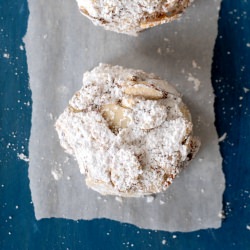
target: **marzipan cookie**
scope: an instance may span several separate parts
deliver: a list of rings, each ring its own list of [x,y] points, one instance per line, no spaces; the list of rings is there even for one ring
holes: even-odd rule
[[[165,23],[169,22],[178,18],[182,13],[188,6],[191,0],[136,0],[132,1],[124,0],[77,0],[79,8],[82,14],[89,18],[95,25],[99,25],[104,27],[105,29],[114,31],[120,33],[125,33],[131,35],[135,35],[139,32],[148,28]]]
[[[82,88],[74,94],[67,107],[57,120],[55,126],[58,133],[61,145],[67,152],[75,157],[79,165],[80,170],[86,177],[86,184],[91,188],[102,194],[116,195],[127,197],[135,197],[162,192],[171,184],[173,180],[195,155],[198,150],[200,143],[198,139],[192,135],[192,124],[190,112],[182,101],[180,94],[166,81],[161,80],[153,74],[149,74],[140,70],[128,69],[118,66],[101,64],[90,72],[84,74]]]

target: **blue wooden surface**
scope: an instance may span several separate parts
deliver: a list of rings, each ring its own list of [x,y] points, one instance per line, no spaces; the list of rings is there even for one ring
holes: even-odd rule
[[[221,152],[224,158],[223,167],[226,178],[226,190],[224,194],[224,206],[226,217],[220,229],[214,230],[210,229],[187,233],[172,233],[157,231],[141,230],[133,226],[107,220],[77,221],[78,222],[62,219],[45,219],[38,222],[34,216],[34,211],[29,188],[28,171],[28,164],[17,157],[18,152],[28,155],[28,143],[30,132],[32,104],[25,49],[22,39],[26,31],[29,12],[26,0],[0,0],[0,246],[0,250],[19,249],[82,249],[86,250],[111,249],[237,249],[250,249],[250,219],[250,96],[250,92],[246,92],[250,87],[250,0],[223,0],[220,13],[219,32],[215,48],[214,61],[212,71],[212,80],[216,97],[215,105],[217,130],[219,135],[227,133],[227,137],[221,144]]]

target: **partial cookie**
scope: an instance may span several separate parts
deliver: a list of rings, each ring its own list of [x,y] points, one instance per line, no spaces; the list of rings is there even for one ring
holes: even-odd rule
[[[105,29],[114,31],[120,33],[125,33],[130,35],[134,35],[138,32],[154,26],[169,22],[178,18],[182,13],[188,6],[191,0],[136,0],[132,1],[122,0],[77,0],[79,8],[82,14],[89,18],[95,25],[99,25],[104,27]]]
[[[192,136],[192,127],[191,116],[180,95],[171,85],[152,74],[148,74],[140,70],[126,69],[119,66],[101,64],[90,72],[84,74],[82,88],[69,100],[69,105],[59,117],[55,125],[62,147],[77,159],[81,173],[86,176],[86,184],[91,188],[103,194],[117,195],[127,197],[135,197],[162,192],[171,184],[173,180],[194,156],[198,150],[200,143],[198,139]]]

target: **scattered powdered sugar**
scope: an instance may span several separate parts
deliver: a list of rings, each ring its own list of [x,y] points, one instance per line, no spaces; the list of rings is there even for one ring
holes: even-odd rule
[[[153,196],[147,196],[147,200],[146,198],[147,203],[152,203],[154,201],[155,197]]]
[[[121,203],[123,202],[122,198],[118,196],[117,197],[116,195],[115,200]]]
[[[249,92],[250,90],[250,89],[244,87],[243,89],[245,93]]]
[[[48,114],[48,115],[51,121],[52,119],[53,121],[54,117],[52,113],[50,113]]]
[[[21,160],[22,160],[26,162],[29,162],[29,158],[25,155],[22,153],[19,154],[18,152],[17,157]]]
[[[164,201],[160,200],[160,205],[164,205],[166,203]]]
[[[221,142],[225,140],[227,136],[227,133],[224,133],[218,140],[218,142]]]
[[[162,245],[166,245],[167,241],[165,239],[163,240],[162,241]]]
[[[250,230],[250,225],[246,225],[246,229],[249,230]]]
[[[62,178],[63,174],[63,173],[62,169],[53,169],[51,172],[51,173],[53,177],[56,181]]]
[[[162,51],[160,47],[157,49],[157,53],[160,55],[162,55]]]
[[[190,83],[191,81],[194,85],[194,90],[197,91],[199,90],[200,86],[201,83],[199,79],[194,77],[190,72],[188,75],[187,81],[188,80]]]
[[[4,53],[3,56],[4,58],[9,59],[10,58],[10,54],[8,53]]]
[[[197,69],[201,69],[201,68],[194,59],[193,61],[192,59],[192,64],[193,68]]]
[[[56,127],[62,147],[77,159],[81,173],[86,175],[86,182],[88,186],[103,194],[112,194],[120,196],[139,196],[147,194],[160,192],[168,187],[174,178],[193,157],[199,146],[199,141],[192,137],[192,125],[190,121],[189,113],[175,89],[166,82],[159,79],[154,75],[139,70],[125,69],[121,67],[101,64],[91,71],[84,74],[82,89],[76,93],[70,101],[69,105],[57,120]]]
[[[224,219],[226,218],[225,214],[226,213],[222,210],[218,215],[219,218]]]

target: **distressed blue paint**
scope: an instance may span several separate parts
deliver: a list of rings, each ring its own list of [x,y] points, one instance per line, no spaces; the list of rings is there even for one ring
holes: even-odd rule
[[[243,88],[250,88],[250,0],[234,1],[224,0],[220,14],[219,27],[219,34],[216,42],[212,78],[215,94],[216,125],[219,135],[227,133],[227,139],[221,143],[221,152],[224,158],[223,166],[227,180],[224,202],[226,217],[221,228],[217,230],[205,230],[189,233],[172,233],[141,230],[131,225],[123,224],[107,220],[81,221],[77,222],[61,219],[46,219],[39,221],[35,220],[29,187],[28,172],[28,164],[23,161],[18,160],[17,153],[28,155],[28,141],[30,133],[31,119],[31,92],[29,88],[26,55],[20,46],[24,46],[22,39],[27,29],[28,11],[27,0],[0,0],[0,246],[0,250],[19,249],[47,249],[82,249],[87,250],[110,249],[215,249],[234,249],[241,250],[250,249],[250,231],[245,227],[250,224],[250,139],[250,92],[246,93]],[[166,245],[161,244],[163,239],[167,241]]]

